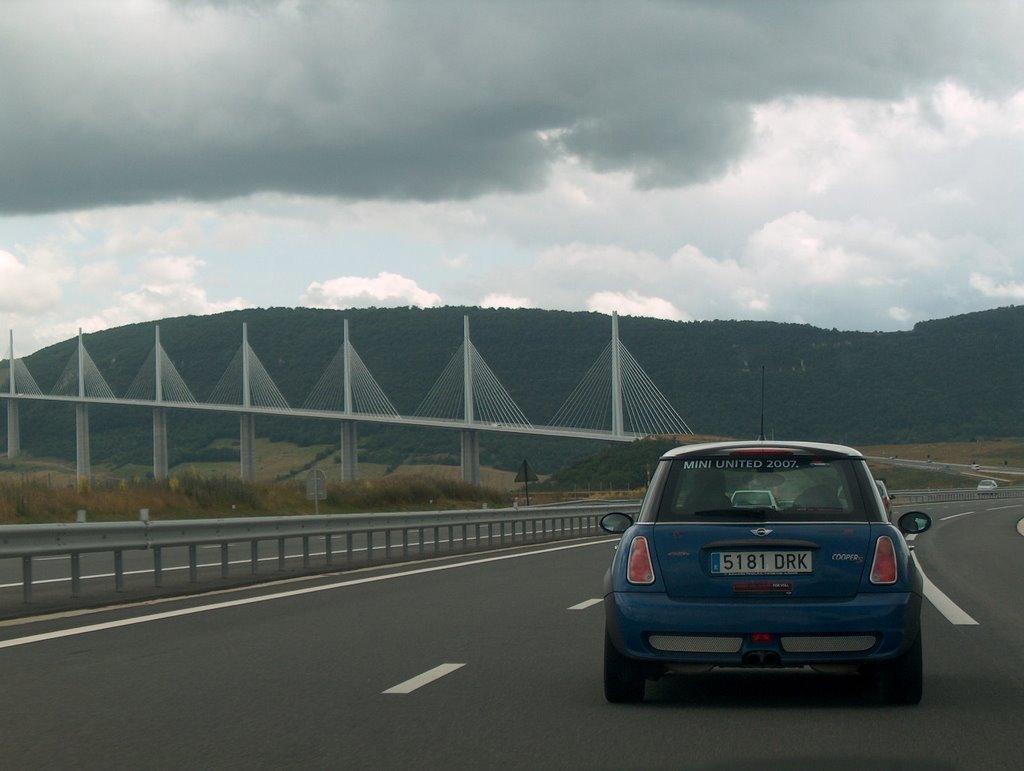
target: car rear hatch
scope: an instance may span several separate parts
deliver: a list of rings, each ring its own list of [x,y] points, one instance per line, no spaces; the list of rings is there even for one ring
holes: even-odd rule
[[[812,598],[846,598],[856,595],[869,555],[871,529],[869,523],[841,522],[772,523],[746,520],[741,522],[703,523],[660,523],[654,527],[654,547],[656,567],[668,595],[675,598],[747,598],[759,596],[786,596]]]

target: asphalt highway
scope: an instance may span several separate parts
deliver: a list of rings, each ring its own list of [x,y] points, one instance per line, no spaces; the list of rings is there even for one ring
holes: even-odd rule
[[[995,500],[930,505],[935,527],[915,540],[915,553],[929,580],[931,600],[924,608],[925,696],[913,707],[876,705],[858,679],[805,672],[733,670],[658,681],[642,705],[609,705],[603,699],[601,680],[602,631],[601,583],[615,540],[602,538],[511,549],[332,574],[93,611],[0,622],[0,680],[3,690],[0,756],[8,768],[249,768],[769,769],[1018,769],[1024,694],[1024,540],[1015,528],[1024,515],[1021,503]]]

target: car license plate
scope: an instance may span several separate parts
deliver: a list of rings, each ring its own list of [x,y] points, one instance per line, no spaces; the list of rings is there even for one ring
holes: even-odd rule
[[[711,573],[718,575],[796,574],[813,572],[811,551],[738,551],[736,552],[711,552]]]

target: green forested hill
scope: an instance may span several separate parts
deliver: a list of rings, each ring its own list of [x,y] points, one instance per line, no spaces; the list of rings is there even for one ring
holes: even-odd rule
[[[694,431],[701,434],[748,437],[758,433],[762,365],[766,375],[766,433],[779,437],[863,444],[921,442],[1024,435],[1024,396],[1018,383],[1024,364],[1024,308],[1009,307],[917,324],[910,332],[882,333],[840,332],[803,325],[742,321],[673,322],[646,318],[620,318],[620,339]],[[596,313],[449,307],[434,309],[353,309],[342,311],[276,308],[160,320],[161,343],[198,400],[206,401],[241,344],[241,323],[247,322],[249,343],[291,406],[301,406],[341,344],[344,318],[349,320],[351,343],[400,413],[412,414],[462,342],[462,318],[469,315],[473,344],[533,423],[547,423],[605,348],[610,338],[610,318]],[[147,463],[151,453],[151,419],[149,409],[90,408],[92,462]],[[459,447],[456,433],[360,425],[361,460],[396,464],[406,461],[457,462]],[[147,322],[84,336],[85,346],[116,395],[124,395],[154,346],[154,325]],[[482,440],[483,463],[512,469],[527,455],[538,472],[547,473],[600,448],[593,443],[487,437]],[[22,449],[31,454],[74,457],[74,414],[72,406],[22,404]],[[170,419],[171,464],[231,451],[206,449],[216,439],[237,441],[237,417],[174,412]],[[338,424],[328,421],[258,418],[257,433],[309,445],[338,443]],[[43,391],[49,392],[76,351],[76,340],[67,340],[24,359]],[[0,448],[6,440],[6,413],[0,409]],[[0,382],[7,383],[6,363],[0,367]]]

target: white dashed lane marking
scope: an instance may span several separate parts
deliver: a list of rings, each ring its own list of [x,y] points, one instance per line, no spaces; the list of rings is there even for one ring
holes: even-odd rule
[[[568,610],[583,610],[603,602],[603,598],[596,598],[594,599],[590,599],[569,607]]]
[[[382,692],[384,694],[408,694],[428,684],[457,670],[466,665],[463,663],[447,663],[438,666],[419,675],[390,688]]]

